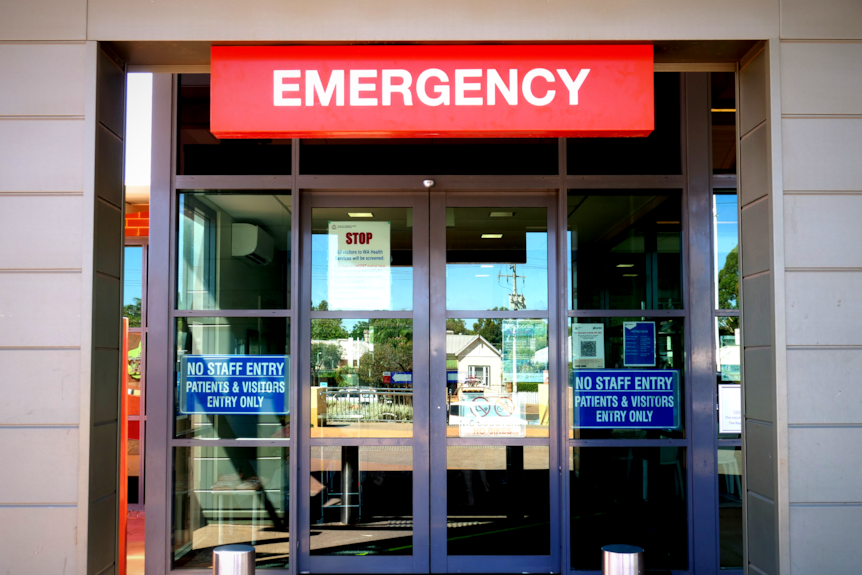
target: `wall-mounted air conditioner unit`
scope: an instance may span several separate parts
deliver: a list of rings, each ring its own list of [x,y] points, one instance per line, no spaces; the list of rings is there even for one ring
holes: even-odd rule
[[[251,266],[262,266],[272,262],[274,255],[274,239],[257,225],[242,223],[232,223],[232,256],[237,258]]]

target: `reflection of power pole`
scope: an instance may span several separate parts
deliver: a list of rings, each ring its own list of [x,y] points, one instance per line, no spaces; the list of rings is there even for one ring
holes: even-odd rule
[[[518,293],[517,282],[519,278],[526,280],[526,277],[517,274],[517,264],[511,264],[510,267],[513,273],[511,274],[502,274],[502,272],[498,272],[498,282],[505,277],[508,282],[511,277],[513,281],[513,291],[509,295],[510,309],[515,310],[522,310],[526,309],[525,296]]]

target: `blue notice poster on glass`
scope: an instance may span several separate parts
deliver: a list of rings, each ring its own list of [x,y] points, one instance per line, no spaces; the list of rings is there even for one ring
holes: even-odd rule
[[[248,414],[253,415],[289,413],[288,385],[289,358],[285,356],[239,355],[186,355],[181,358],[178,398],[179,411],[183,414]]]
[[[623,322],[624,367],[656,367],[656,339],[655,322],[643,321]]]
[[[678,370],[577,370],[572,370],[570,384],[572,388],[574,428],[637,429],[680,429],[680,375]]]

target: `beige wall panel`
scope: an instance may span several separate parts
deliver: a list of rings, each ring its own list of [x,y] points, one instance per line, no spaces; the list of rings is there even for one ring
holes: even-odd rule
[[[747,497],[747,519],[748,561],[767,575],[777,575],[776,564],[776,552],[777,548],[776,535],[775,505],[749,493]]]
[[[744,376],[743,380],[745,393],[745,418],[754,419],[774,423],[775,401],[775,394],[774,369],[772,347],[764,348],[746,349],[744,353]]]
[[[746,463],[747,485],[748,490],[752,491],[771,500],[775,500],[774,471],[776,464],[774,452],[775,438],[775,429],[773,425],[759,423],[750,420],[746,422]]]
[[[0,421],[4,424],[30,425],[45,424],[77,424],[79,418],[80,358],[80,350],[0,350],[0,404]]]
[[[862,190],[862,164],[859,160],[862,149],[862,118],[786,118],[782,121],[784,190]]]
[[[862,332],[859,328],[859,322],[862,317],[862,272],[794,272],[788,271],[786,275],[786,313],[787,345],[862,345]]]
[[[4,0],[0,20],[0,40],[85,40],[87,33],[87,0]]]
[[[50,120],[46,119],[34,120],[5,119],[0,121],[0,192],[60,191],[65,192],[73,191],[80,192],[83,188],[84,158],[84,121],[73,119]]]
[[[496,40],[669,39],[745,39],[778,37],[778,0],[732,0],[719,4],[705,0],[658,0],[648,3],[631,0],[614,0],[603,3],[587,0],[563,2],[535,2],[531,0],[419,0],[411,2],[396,0],[357,1],[347,0],[321,0],[314,2],[299,0],[252,0],[245,2],[194,0],[178,3],[167,0],[90,0],[88,13],[90,38],[97,40],[284,40],[296,41],[337,40]]]
[[[862,42],[850,43],[805,43],[781,43],[781,94],[783,114],[862,114]]]
[[[739,192],[741,205],[746,205],[768,194],[770,186],[768,140],[768,126],[763,124],[743,138],[740,143],[740,175]]]
[[[862,561],[862,547],[859,536],[862,531],[862,506],[827,506],[811,507],[790,507],[790,558],[793,574],[858,575]]]
[[[100,275],[95,275],[93,285],[94,294],[93,317],[93,347],[120,349],[120,323],[121,319],[120,302],[121,287],[119,279],[111,278]]]
[[[784,196],[785,216],[785,266],[790,267],[862,267],[862,226],[859,221],[862,216],[862,194],[852,195],[819,194],[801,195],[792,194]]]
[[[789,430],[789,479],[790,501],[803,503],[818,502],[836,503],[851,502],[862,502],[862,482],[858,478],[862,469],[862,449],[850,447],[862,445],[862,427],[806,428],[790,428]]]
[[[82,248],[82,210],[83,200],[81,196],[46,196],[42,195],[26,196],[0,195],[0,269],[80,269]]]
[[[743,136],[756,126],[765,120],[767,116],[767,76],[766,51],[763,50],[741,69],[739,78],[740,86],[740,129]]]
[[[118,470],[118,430],[117,421],[100,425],[96,425],[91,429],[90,448],[90,466],[91,472],[89,497],[92,502],[116,491],[116,485]]]
[[[120,350],[96,349],[94,353],[94,373],[92,394],[93,400],[93,411],[91,417],[91,423],[97,424],[118,419],[119,391],[120,385],[118,381],[120,370]]]
[[[114,563],[117,537],[116,520],[117,497],[108,497],[96,504],[90,506],[89,521],[88,559],[87,574],[92,575],[100,574],[110,565]]]
[[[751,278],[743,278],[743,317],[742,324],[745,347],[772,345],[772,275],[768,272]]]
[[[15,89],[0,90],[0,116],[19,115],[84,115],[85,44],[0,44],[0,75],[4,84]]]
[[[81,293],[81,275],[77,273],[0,273],[0,347],[56,346],[61,347],[80,345],[81,327],[80,309]]]
[[[95,271],[117,277],[121,276],[121,250],[123,246],[123,237],[124,227],[123,215],[118,207],[97,198],[95,209],[95,239],[94,267]]]
[[[37,574],[64,575],[74,573],[76,557],[76,539],[77,509],[73,507],[0,507],[0,559],[4,573],[15,574]]]
[[[862,8],[858,0],[819,0],[815,2],[808,0],[781,0],[781,38],[823,39],[862,39]]]
[[[97,152],[97,167],[95,175],[95,188],[96,196],[104,199],[119,207],[123,205],[124,184],[123,180],[124,158],[124,148],[123,141],[104,126],[98,123],[96,140]]]
[[[862,349],[810,349],[791,349],[787,351],[788,395],[788,419],[791,424],[815,423],[820,424],[862,424],[862,386],[859,381],[859,375],[862,371]]]
[[[78,430],[74,428],[56,428],[0,427],[0,461],[14,462],[11,473],[8,464],[0,482],[0,504],[24,504],[73,503],[77,502],[78,452]]]
[[[770,266],[770,205],[769,196],[743,207],[741,211],[742,255],[742,275],[746,276],[768,270]]]

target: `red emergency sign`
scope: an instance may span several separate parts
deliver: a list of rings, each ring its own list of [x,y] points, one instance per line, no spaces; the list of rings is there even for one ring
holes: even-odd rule
[[[654,127],[653,77],[653,48],[648,45],[570,45],[474,46],[276,46],[254,47],[222,46],[212,47],[211,78],[211,132],[219,138],[412,137],[616,137],[649,135]]]

